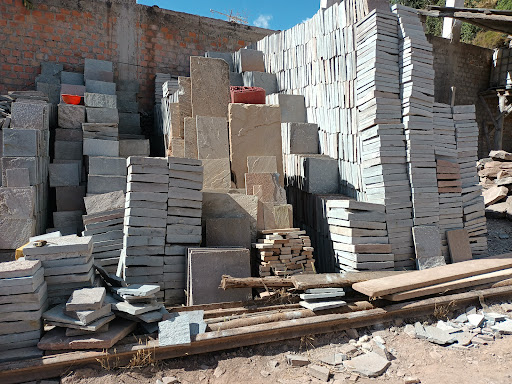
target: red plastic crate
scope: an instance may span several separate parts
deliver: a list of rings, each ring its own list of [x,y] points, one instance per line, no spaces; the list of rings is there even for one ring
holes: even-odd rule
[[[231,102],[234,103],[257,104],[265,104],[266,94],[265,90],[263,88],[257,87],[230,86],[231,98]]]

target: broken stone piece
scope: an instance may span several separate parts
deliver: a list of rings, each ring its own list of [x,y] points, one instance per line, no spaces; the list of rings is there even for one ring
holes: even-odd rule
[[[330,371],[328,368],[316,365],[310,365],[308,369],[310,375],[322,381],[328,382],[329,380]]]
[[[343,363],[347,369],[368,377],[377,377],[383,374],[391,364],[388,360],[373,352],[370,352],[363,355],[358,356],[350,360]]]
[[[304,366],[310,364],[310,362],[308,358],[300,355],[298,355],[291,354],[286,356],[287,361],[289,365],[296,366]]]

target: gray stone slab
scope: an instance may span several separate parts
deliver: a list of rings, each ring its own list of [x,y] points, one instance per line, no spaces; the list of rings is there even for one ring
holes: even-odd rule
[[[233,54],[230,52],[219,52],[209,51],[205,53],[205,57],[211,58],[220,59],[224,60],[229,66],[231,72],[235,71],[234,70]]]
[[[86,90],[85,85],[81,84],[79,85],[65,84],[61,84],[60,89],[60,94],[63,95],[67,95],[84,96]],[[66,104],[63,102],[62,100],[62,104]]]
[[[13,169],[7,169],[5,173],[6,173],[6,184],[5,186],[10,188],[13,187],[30,187],[30,177],[28,168],[15,168]]]
[[[77,129],[81,129],[83,124],[86,120],[86,110],[85,106],[77,105],[71,105],[62,103],[58,105],[58,126],[61,128]]]
[[[39,130],[27,129],[7,129],[5,128],[2,130],[3,134],[3,156],[10,157],[32,157],[42,155],[41,148],[41,135]]]
[[[179,316],[170,320],[166,320],[159,323],[159,346],[186,345],[191,343],[190,325],[187,317],[183,316]]]
[[[18,361],[24,359],[37,358],[41,358],[44,352],[35,347],[27,347],[25,348],[19,348],[0,352],[0,361],[3,362]]]
[[[306,123],[307,121],[305,103],[304,96],[300,95],[275,94],[267,96],[267,104],[276,104],[280,106],[281,114],[281,123],[293,122]]]
[[[128,113],[122,112],[124,113],[119,113],[119,121],[120,133],[125,134],[140,134],[141,130],[140,121],[140,115],[137,113]]]
[[[206,220],[206,247],[214,247],[219,246],[221,247],[234,246],[251,249],[251,236],[250,223],[247,218],[214,218]]]
[[[103,194],[121,190],[122,192],[126,191],[126,176],[115,176],[111,175],[105,176],[99,175],[95,175],[89,174],[88,181],[87,190],[89,194]]]
[[[75,234],[83,229],[82,217],[82,211],[63,211],[61,212],[53,212],[53,217],[54,227],[59,230],[64,231],[71,234]]]
[[[187,311],[172,313],[167,314],[163,316],[163,320],[173,320],[177,317],[185,317],[189,323],[190,329],[190,334],[193,338],[199,334],[205,333],[207,325],[204,321],[204,310],[198,310],[196,311]]]
[[[60,75],[61,75],[61,84],[78,85],[84,85],[84,75],[81,73],[62,71]]]
[[[339,193],[339,181],[338,160],[327,157],[309,157],[305,159],[305,171],[307,187],[306,191],[313,194],[320,194]]]
[[[73,141],[78,142],[82,142],[83,140],[83,134],[82,130],[76,129],[62,129],[58,128],[56,129],[55,130],[55,140],[57,141],[66,142]]]
[[[60,164],[49,164],[49,169],[50,187],[77,186],[80,184],[80,170],[78,164],[74,163],[62,163]]]
[[[49,129],[49,107],[47,103],[17,102],[11,103],[11,127],[28,129],[43,130]]]
[[[265,72],[265,68],[263,56],[263,52],[251,49],[241,49],[233,54],[234,61],[234,65],[237,72],[241,73],[249,71],[254,71]]]
[[[103,326],[113,320],[116,316],[111,313],[88,324],[71,316],[67,315],[65,310],[66,306],[65,304],[60,304],[43,313],[43,317],[48,324],[60,326],[68,328],[87,330],[95,332]]]
[[[88,69],[87,71],[84,71],[84,75],[85,81],[90,80],[94,80],[104,82],[108,82],[110,83],[114,81],[114,74],[112,71],[92,70]]]
[[[115,95],[96,93],[92,93],[86,92],[84,96],[84,103],[86,107],[107,108],[117,109],[117,96]]]
[[[189,281],[189,305],[194,305],[223,302],[232,301],[244,301],[252,298],[252,293],[250,289],[225,290],[219,289],[219,282],[224,274],[228,274],[234,277],[250,277],[250,253],[248,249],[237,248],[231,249],[223,248],[202,248],[200,249],[190,249],[188,254],[189,258],[188,277]]]
[[[81,252],[85,254],[90,254],[92,247],[92,237],[79,237],[75,235],[66,236],[55,238],[43,247],[37,247],[32,243],[28,244],[23,250],[24,256],[29,260],[31,256],[44,255],[49,255],[61,253]]]
[[[90,80],[86,79],[85,84],[86,82],[86,92],[90,93],[94,93],[110,95],[116,95],[116,84],[112,82],[108,82],[95,80]]]
[[[36,220],[31,218],[27,219],[8,217],[10,216],[0,216],[0,233],[2,234],[0,237],[0,249],[16,249],[26,243],[30,237],[36,233]]]
[[[96,288],[86,288],[79,290],[74,291],[70,298],[68,300],[65,306],[65,311],[92,311],[97,310],[102,308],[106,294],[106,289],[103,287]]]
[[[82,161],[83,153],[83,141],[55,141],[55,153],[54,158],[60,160],[73,160]]]
[[[127,287],[114,288],[114,291],[120,296],[125,299],[136,298],[142,299],[145,298],[152,298],[156,293],[160,291],[160,286],[156,285],[134,284]]]
[[[229,158],[229,151],[228,132],[227,119],[224,117],[212,117],[196,116],[198,159],[225,159]]]
[[[419,269],[425,269],[445,264],[443,256],[442,258],[440,234],[438,226],[414,226],[412,229],[417,261]]]
[[[277,93],[278,89],[277,78],[275,74],[263,72],[250,71],[243,73],[243,85],[249,87],[259,87],[264,89],[267,95]]]
[[[284,126],[286,136],[283,137],[284,143],[284,152],[291,154],[315,154],[319,153],[318,125],[306,123],[285,123]]]
[[[10,218],[19,218],[24,219],[31,218],[34,214],[36,195],[35,187],[21,188],[12,188],[0,187],[0,216],[7,216]]]
[[[17,261],[6,262],[0,263],[0,279],[5,279],[31,276],[35,274],[35,272],[41,268],[41,262],[37,260],[15,260]]]
[[[242,86],[244,85],[242,73],[232,72],[230,72],[229,75],[230,82],[230,86]]]
[[[154,183],[134,182],[128,182],[127,187],[127,191],[130,192],[152,192],[163,193],[167,192],[169,187],[167,183],[163,184],[164,183]]]
[[[44,270],[40,268],[32,275],[20,277],[6,278],[0,279],[0,295],[14,295],[28,293],[34,293],[38,287],[40,287],[44,280]]]
[[[100,156],[115,157],[119,157],[119,142],[115,141],[108,140],[88,139],[84,139],[83,144],[83,154],[89,156]]]
[[[132,156],[150,156],[150,140],[119,140],[119,156],[126,158]]]
[[[36,82],[36,91],[41,92],[47,96],[48,96],[48,102],[55,105],[59,104],[60,100],[60,84],[56,84],[40,82]]]
[[[6,176],[6,170],[8,169],[25,168],[29,169],[30,185],[34,185],[42,183],[42,177],[41,172],[38,172],[40,161],[40,159],[33,157],[0,157],[0,169],[2,173],[2,183],[5,184],[7,183]]]
[[[329,301],[321,301],[315,302],[301,301],[299,304],[303,307],[310,310],[315,311],[319,311],[346,306],[348,304],[344,301],[340,300],[331,300]]]
[[[90,59],[86,58],[85,60],[84,67],[84,71],[108,71],[112,72],[113,70],[113,64],[111,61],[107,61],[94,59]]]
[[[126,158],[119,157],[91,156],[89,159],[89,173],[95,175],[105,175],[122,176],[126,176],[127,172]]]
[[[119,115],[117,109],[109,108],[86,108],[87,122],[90,123],[102,123],[115,124],[119,124]]]
[[[84,198],[86,208],[88,215],[120,209],[124,209],[125,205],[125,197],[123,192],[120,190],[112,192]]]
[[[371,377],[377,377],[384,373],[391,364],[388,360],[374,352],[371,352],[355,357],[350,360],[344,361],[343,364],[348,370],[358,373],[364,376]]]

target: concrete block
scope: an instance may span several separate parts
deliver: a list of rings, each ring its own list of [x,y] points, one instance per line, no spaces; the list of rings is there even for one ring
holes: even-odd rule
[[[61,74],[61,84],[78,85],[84,85],[84,75],[81,73],[62,71]]]
[[[87,78],[85,82],[86,84],[86,92],[90,93],[94,93],[110,95],[116,95],[116,84],[112,82],[108,82],[93,80],[87,80]]]
[[[78,164],[74,163],[63,163],[59,164],[49,164],[50,187],[77,186],[80,184],[80,170]]]
[[[65,104],[62,103],[58,105],[58,125],[60,128],[64,128],[81,129],[86,117],[85,113],[86,109],[85,106]]]
[[[92,93],[86,92],[84,96],[84,103],[86,107],[106,108],[117,109],[117,97],[115,94],[113,95],[97,93]]]
[[[119,142],[110,140],[88,139],[84,139],[83,144],[83,155],[92,156],[100,156],[115,157],[119,157]]]
[[[6,169],[6,187],[30,187],[30,181],[29,170],[26,168],[17,168],[13,169]]]
[[[87,120],[88,123],[102,123],[115,124],[119,124],[119,114],[117,109],[107,108],[86,108]]]

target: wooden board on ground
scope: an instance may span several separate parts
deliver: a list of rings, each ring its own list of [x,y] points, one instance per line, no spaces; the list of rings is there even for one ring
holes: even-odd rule
[[[451,257],[452,263],[456,263],[473,259],[472,258],[472,253],[469,240],[468,231],[465,229],[460,229],[456,230],[446,231],[449,249]]]
[[[380,297],[394,293],[403,292],[456,280],[468,277],[496,271],[508,268],[512,268],[512,253],[511,253],[492,258],[473,260],[442,266],[420,271],[414,271],[407,274],[398,279],[394,276],[381,278],[353,284],[353,289],[370,297]]]
[[[512,269],[506,269],[470,277],[422,288],[399,293],[383,296],[383,299],[394,301],[401,301],[451,291],[459,289],[478,286],[484,284],[499,282],[512,277]]]
[[[303,290],[315,288],[344,287],[350,287],[352,284],[365,281],[387,277],[394,277],[401,274],[410,273],[402,271],[374,271],[370,272],[352,272],[341,274],[337,273],[323,274],[296,275],[291,277],[294,287],[298,290]]]

